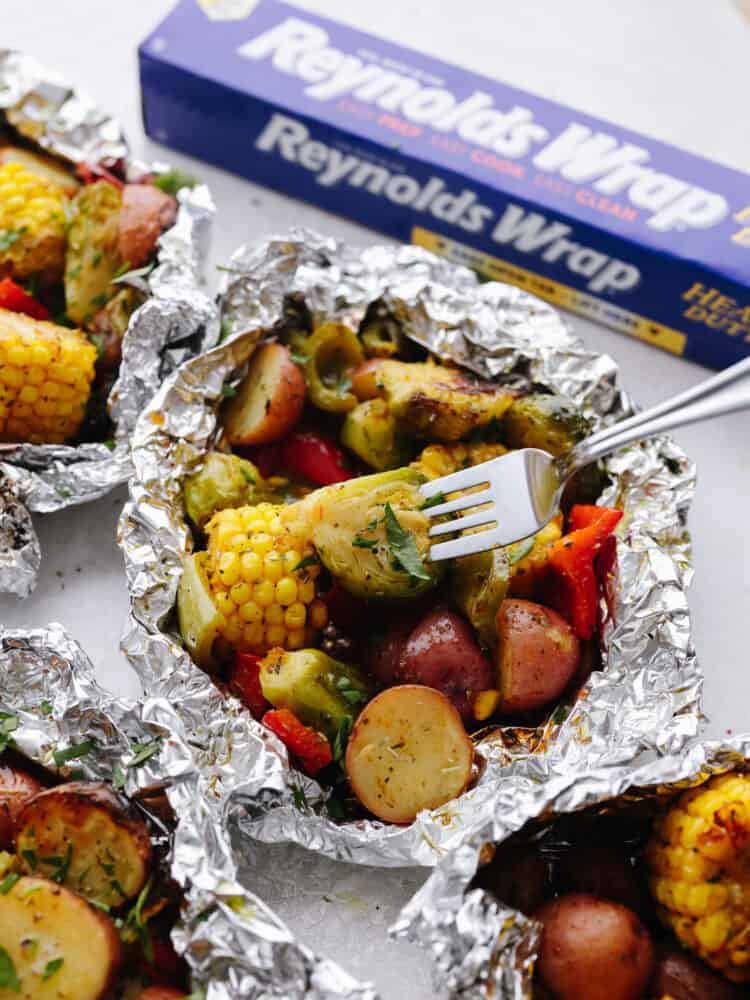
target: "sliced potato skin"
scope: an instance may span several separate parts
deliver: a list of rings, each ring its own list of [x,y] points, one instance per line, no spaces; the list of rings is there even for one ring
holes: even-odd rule
[[[6,894],[0,896],[0,941],[13,962],[21,991],[0,986],[0,1000],[102,1000],[114,985],[122,960],[121,942],[113,922],[105,913],[90,906],[82,896],[43,878],[23,876]],[[62,963],[46,980],[42,978],[50,963],[61,959]]]
[[[13,847],[16,824],[20,811],[27,802],[43,789],[42,783],[25,772],[10,765],[0,765],[0,850],[11,851]]]
[[[470,782],[473,758],[473,746],[456,709],[444,695],[435,689],[415,684],[390,687],[370,701],[360,714],[353,728],[346,753],[346,769],[352,788],[362,804],[380,820],[404,824],[411,822],[422,809],[436,808],[461,794]]]
[[[103,783],[71,782],[39,793],[24,806],[18,818],[16,837],[16,846],[21,862],[27,873],[59,878],[62,884],[75,889],[91,900],[116,908],[136,896],[146,882],[152,863],[152,846],[147,826],[108,785]]]
[[[236,395],[227,404],[224,417],[224,429],[227,440],[234,445],[258,445],[271,443],[284,437],[298,421],[305,402],[305,379],[300,369],[291,359],[288,348],[278,343],[269,343],[259,347],[251,359],[247,375],[238,387]]]

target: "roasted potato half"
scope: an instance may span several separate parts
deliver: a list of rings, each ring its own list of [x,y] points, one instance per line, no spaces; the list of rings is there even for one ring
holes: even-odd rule
[[[26,873],[43,875],[61,884],[74,888],[92,901],[116,908],[136,896],[146,882],[152,863],[152,848],[149,833],[144,821],[133,814],[124,801],[107,784],[71,782],[39,793],[23,807],[18,818],[16,834],[17,852]]]
[[[98,1000],[108,995],[118,973],[122,956],[119,936],[112,921],[105,913],[92,907],[82,896],[46,879],[35,877],[22,877],[5,893],[0,896],[0,938],[6,975],[0,990],[0,1000]]]
[[[0,769],[0,850],[9,851],[13,849],[14,837],[17,820],[21,810],[28,801],[41,791],[43,787],[40,782],[23,771],[8,765],[2,765]]]

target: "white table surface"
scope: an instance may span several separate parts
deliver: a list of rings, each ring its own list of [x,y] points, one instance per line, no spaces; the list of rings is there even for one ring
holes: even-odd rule
[[[750,172],[750,27],[731,0],[631,0],[617,4],[591,0],[477,0],[461,5],[435,0],[301,0],[301,5],[539,93]],[[216,268],[238,244],[301,223],[361,244],[374,238],[366,230],[154,145],[142,135],[135,46],[170,8],[173,0],[135,0],[106,4],[98,0],[3,0],[3,46],[26,50],[84,88],[124,122],[135,153],[146,158],[167,158],[207,180],[219,209],[207,279],[213,284]],[[706,673],[705,706],[711,735],[750,730],[750,689],[745,630],[750,599],[750,542],[747,527],[750,473],[747,415],[737,415],[680,432],[676,437],[699,466],[699,484],[691,516],[695,570],[691,599],[696,644]],[[432,996],[425,958],[412,947],[386,943],[384,929],[420,879],[416,872],[376,873],[345,866],[319,865],[267,856],[256,887],[269,887],[268,872],[285,870],[284,887],[268,899],[305,941],[334,957],[355,975],[374,980],[387,1000]],[[25,602],[0,597],[0,621],[11,627],[35,627],[54,620],[64,623],[86,648],[106,685],[123,694],[136,694],[139,686],[117,647],[128,604],[120,555],[115,542],[116,521],[126,494],[124,489],[96,503],[36,519],[45,559],[36,592]],[[589,346],[614,355],[621,365],[623,384],[645,405],[694,383],[707,373],[698,367],[573,317],[570,321]]]

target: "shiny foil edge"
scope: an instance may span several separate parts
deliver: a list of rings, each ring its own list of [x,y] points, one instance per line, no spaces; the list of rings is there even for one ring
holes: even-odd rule
[[[17,500],[0,506],[0,590],[25,597],[34,587],[41,557],[37,540],[32,546],[37,550],[32,560],[28,545],[8,548],[3,544],[14,538],[14,524],[23,515],[17,511],[19,505],[34,513],[47,513],[100,498],[127,480],[132,471],[129,440],[137,417],[164,378],[189,356],[217,341],[219,328],[215,305],[198,287],[215,210],[207,187],[203,185],[180,191],[176,222],[159,240],[156,267],[140,286],[150,297],[132,317],[125,336],[118,379],[110,394],[108,405],[115,427],[113,448],[99,442],[76,445],[0,445],[0,472]],[[148,167],[132,158],[118,120],[98,108],[90,98],[24,53],[0,49],[0,114],[41,149],[67,161],[95,163],[124,160],[127,174],[136,178],[153,169],[157,173],[167,169],[162,163]],[[6,511],[17,510],[6,518]]]
[[[276,996],[297,1000],[378,1000],[371,986],[356,982],[334,963],[303,946],[263,901],[237,882],[222,796],[213,793],[196,765],[190,741],[178,713],[165,699],[146,697],[139,702],[115,697],[96,684],[93,666],[79,644],[57,623],[29,631],[0,629],[0,668],[3,674],[0,710],[18,716],[18,726],[12,734],[19,752],[65,777],[74,768],[83,770],[86,780],[112,781],[113,768],[119,765],[126,777],[125,793],[132,795],[140,789],[164,787],[178,821],[167,860],[172,876],[187,890],[182,916],[172,933],[173,944],[189,963],[193,989],[204,989],[207,1000],[235,1000]],[[96,750],[56,769],[52,755],[55,748],[88,740],[96,740]],[[160,752],[135,769],[127,767],[133,744],[160,739]],[[220,746],[207,745],[203,751],[217,759],[226,751]]]
[[[592,675],[576,700],[535,731],[508,727],[478,744],[487,764],[479,783],[460,798],[401,827],[365,820],[338,825],[313,810],[326,795],[316,783],[291,770],[284,748],[192,663],[177,637],[173,611],[184,556],[192,550],[192,537],[184,519],[180,490],[182,475],[198,466],[216,431],[216,409],[225,382],[239,373],[261,337],[272,333],[282,316],[286,295],[303,296],[315,319],[332,318],[358,325],[371,301],[383,297],[414,339],[487,378],[506,372],[571,395],[599,424],[632,413],[630,399],[616,387],[617,366],[609,357],[587,352],[554,309],[519,289],[493,283],[479,285],[472,273],[410,246],[372,246],[359,251],[308,231],[297,231],[237,250],[223,279],[222,300],[230,337],[212,350],[185,363],[161,388],[137,425],[133,440],[134,475],[119,527],[132,610],[121,646],[147,689],[179,704],[185,724],[198,742],[223,726],[228,735],[260,738],[264,747],[253,768],[232,753],[219,776],[238,827],[249,836],[267,842],[289,841],[344,861],[383,866],[432,866],[483,829],[494,840],[520,828],[535,809],[540,787],[553,787],[574,769],[626,763],[645,750],[674,754],[699,729],[702,676],[695,658],[685,589],[691,577],[689,536],[684,525],[694,486],[694,467],[666,437],[630,448],[608,461],[612,482],[601,501],[623,505],[626,513],[618,537],[619,571],[615,593],[615,615],[603,633],[605,669]],[[312,808],[300,811],[293,802],[299,787]]]

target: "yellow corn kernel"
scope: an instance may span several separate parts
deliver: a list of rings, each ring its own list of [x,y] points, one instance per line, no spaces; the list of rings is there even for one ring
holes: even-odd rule
[[[295,602],[288,607],[284,613],[284,622],[288,629],[294,631],[303,629],[306,622],[307,614],[306,606],[300,602]]]
[[[260,579],[263,565],[260,556],[254,551],[243,552],[241,559],[241,571],[243,580],[249,583],[254,582]]]
[[[286,631],[283,626],[270,625],[265,631],[265,639],[270,647],[283,646],[286,636]]]
[[[320,600],[315,600],[310,605],[310,623],[314,629],[321,629],[327,624],[328,618],[328,612],[326,604]]]
[[[249,600],[252,592],[249,584],[241,580],[233,585],[230,590],[230,596],[233,602],[238,606],[243,604]]]
[[[227,619],[235,613],[236,609],[235,605],[228,592],[223,591],[219,591],[214,594],[214,599],[218,609]]]
[[[313,580],[309,579],[307,580],[302,580],[298,585],[298,597],[301,602],[305,604],[309,604],[314,600],[315,594],[315,584]]]
[[[232,551],[228,551],[223,553],[219,561],[218,573],[221,581],[226,587],[231,587],[239,580],[240,574],[240,561],[238,555]]]
[[[243,631],[243,638],[249,647],[254,648],[259,648],[264,645],[265,631],[262,624],[254,623],[246,627]]]
[[[271,550],[273,544],[273,540],[271,536],[264,532],[260,532],[251,536],[251,547],[257,554],[262,556]]]
[[[239,611],[239,615],[243,622],[254,624],[261,622],[263,618],[263,611],[261,606],[254,600],[249,600],[240,606]]]
[[[304,629],[295,629],[287,632],[287,633],[284,645],[290,650],[294,650],[303,648],[305,644],[306,638]]]
[[[292,605],[297,599],[298,587],[296,582],[291,576],[283,576],[276,584],[275,591],[276,599],[280,605],[286,607]]]
[[[263,565],[263,574],[266,579],[275,583],[280,580],[283,572],[283,566],[282,559],[278,553],[274,552],[269,552],[264,556]]]
[[[275,603],[265,609],[264,614],[264,623],[267,625],[278,626],[284,624],[284,612],[281,606]]]
[[[264,608],[269,606],[273,603],[275,595],[275,588],[273,583],[269,580],[261,580],[259,583],[255,584],[253,593],[254,599],[260,606]]]

